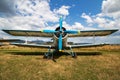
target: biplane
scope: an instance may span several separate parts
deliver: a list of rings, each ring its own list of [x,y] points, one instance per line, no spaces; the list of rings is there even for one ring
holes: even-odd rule
[[[12,44],[19,46],[33,47],[37,47],[48,48],[48,52],[46,53],[45,53],[44,57],[49,58],[53,57],[54,52],[55,53],[58,54],[56,53],[61,53],[65,51],[67,49],[69,49],[69,53],[72,57],[76,57],[76,53],[71,50],[74,48],[84,47],[95,46],[100,46],[104,44],[90,44],[74,45],[70,45],[67,43],[67,39],[71,37],[73,38],[78,37],[85,37],[100,36],[104,36],[109,35],[117,31],[118,31],[118,29],[104,30],[68,30],[64,27],[63,26],[63,19],[64,18],[60,17],[59,22],[59,26],[54,30],[48,30],[50,29],[46,30],[2,30],[5,32],[14,36],[20,36],[35,37],[43,37],[52,38],[53,40],[53,44],[51,45],[46,45],[32,44],[28,44],[14,43]],[[50,50],[53,49],[54,49],[54,51]]]

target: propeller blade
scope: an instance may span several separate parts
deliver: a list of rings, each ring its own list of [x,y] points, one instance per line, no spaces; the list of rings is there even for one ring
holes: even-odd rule
[[[63,51],[62,50],[62,34],[60,34],[59,39],[59,52]]]
[[[61,15],[59,22],[60,27],[60,31],[62,31],[62,22],[63,20]]]
[[[50,33],[55,33],[59,31],[51,30],[41,30],[41,32]]]
[[[66,32],[64,33],[75,34],[80,34],[80,31],[74,30],[68,30],[63,32]]]

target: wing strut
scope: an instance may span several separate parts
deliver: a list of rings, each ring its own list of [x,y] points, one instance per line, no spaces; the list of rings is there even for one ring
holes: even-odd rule
[[[95,32],[93,35],[93,43],[95,44],[96,43],[95,38]]]

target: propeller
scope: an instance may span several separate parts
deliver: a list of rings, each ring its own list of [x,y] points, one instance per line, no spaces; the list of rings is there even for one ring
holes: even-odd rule
[[[80,34],[80,31],[74,30],[68,30],[63,32],[66,32],[64,33],[75,34]]]
[[[62,38],[64,34],[62,33],[69,34],[79,34],[81,32],[77,30],[63,30],[62,21],[63,23],[62,15],[59,20],[59,30],[43,30],[40,32],[49,33],[56,33],[60,36],[57,37],[59,38],[58,41],[58,47],[60,53],[62,50]]]
[[[62,50],[62,18],[61,16],[59,21],[60,23],[59,22],[60,28],[60,33],[59,38],[59,42],[58,45],[59,43],[58,49],[59,47],[59,52],[63,51]]]
[[[60,31],[62,31],[62,17],[61,15],[59,22],[60,27]]]
[[[59,31],[51,30],[43,30],[40,32],[49,33],[55,33]]]
[[[62,34],[60,34],[59,39],[59,47],[58,45],[59,49],[59,52],[63,51],[62,50]]]

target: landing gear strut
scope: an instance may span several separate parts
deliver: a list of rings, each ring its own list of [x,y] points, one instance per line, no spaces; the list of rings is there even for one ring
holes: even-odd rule
[[[44,57],[43,58],[49,59],[53,59],[53,52],[51,52],[51,47],[49,47],[48,50],[48,52],[44,54]]]
[[[73,58],[77,58],[77,54],[74,52],[73,51],[70,45],[70,52],[71,50],[70,54]]]
[[[48,50],[48,52],[44,54],[44,57],[42,58],[49,59],[53,59],[54,61],[54,57],[53,54],[56,53],[56,49],[55,51],[51,51],[51,47],[49,47]],[[72,57],[73,58],[77,58],[77,54],[74,52],[73,51],[70,45],[69,49],[70,47],[70,51],[68,52]],[[59,52],[59,54],[60,54],[60,53]]]

